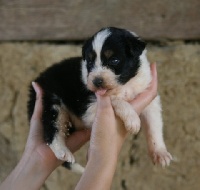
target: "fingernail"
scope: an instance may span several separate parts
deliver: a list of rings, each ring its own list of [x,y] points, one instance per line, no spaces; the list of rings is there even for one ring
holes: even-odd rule
[[[97,101],[102,101],[100,100],[104,97],[100,95],[101,94],[95,93],[96,97],[97,97]]]
[[[106,96],[98,96],[97,101],[98,108],[102,109],[106,109],[111,107],[111,104],[110,97]]]
[[[102,96],[97,93],[95,93],[97,100],[97,102],[101,101]]]
[[[36,87],[35,85],[37,84],[33,81],[32,82],[32,86],[36,92],[35,86]]]
[[[36,93],[37,99],[39,97],[39,93],[36,82],[34,81],[33,80],[32,85]]]

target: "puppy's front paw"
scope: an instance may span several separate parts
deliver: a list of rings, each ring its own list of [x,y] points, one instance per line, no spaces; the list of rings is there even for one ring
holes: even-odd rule
[[[131,116],[130,114],[128,118],[127,116],[127,118],[124,123],[125,123],[125,126],[127,130],[128,131],[133,134],[137,134],[139,132],[140,128],[140,119],[137,114],[131,114]]]
[[[161,149],[155,150],[150,153],[150,155],[152,159],[154,164],[160,164],[162,167],[169,166],[170,163],[173,159],[171,155],[166,149],[167,148],[163,148]]]
[[[54,152],[56,156],[59,160],[68,161],[66,162],[74,163],[75,161],[75,159],[71,152],[66,148],[64,148],[62,149],[56,150],[56,152]]]
[[[73,155],[67,147],[63,146],[60,144],[56,143],[52,143],[50,146],[51,150],[53,151],[55,155],[59,160],[66,161],[72,163],[76,162],[75,161],[75,159]]]
[[[124,123],[126,130],[133,134],[137,134],[139,132],[140,128],[140,119],[139,117],[131,105],[127,102],[122,99],[119,98],[114,96],[111,96],[112,105],[116,114]]]

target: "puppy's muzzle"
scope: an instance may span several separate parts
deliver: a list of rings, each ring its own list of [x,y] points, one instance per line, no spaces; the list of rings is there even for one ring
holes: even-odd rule
[[[101,77],[97,77],[95,78],[94,78],[92,82],[93,82],[94,86],[98,88],[103,87],[103,79]]]

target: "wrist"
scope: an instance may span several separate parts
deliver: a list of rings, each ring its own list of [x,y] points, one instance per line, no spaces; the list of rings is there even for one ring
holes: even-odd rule
[[[43,169],[43,167],[40,163],[40,160],[37,159],[37,157],[29,155],[31,156],[28,157],[26,156],[22,157],[22,158],[14,171],[15,173],[15,178],[12,180],[16,180],[15,181],[14,185],[15,183],[16,185],[17,181],[23,181],[23,189],[27,189],[25,188],[26,186],[28,190],[29,189],[39,189],[44,183],[44,182],[51,172],[50,170]]]
[[[113,151],[114,149],[106,151],[97,151],[96,149],[94,150],[90,150],[88,158],[87,166],[86,167],[92,168],[98,172],[100,171],[103,174],[101,175],[112,176],[114,173],[117,165],[119,153],[118,151]]]
[[[29,152],[25,152],[22,157],[18,165],[20,165],[21,168],[24,168],[24,171],[30,172],[34,175],[36,175],[36,174],[41,177],[39,178],[45,179],[55,170],[57,166],[50,164],[47,162],[45,160],[42,156],[41,157],[37,151],[34,151],[30,153]]]
[[[80,180],[75,189],[78,190],[86,190],[99,189],[99,190],[103,189],[107,190],[110,189],[115,171],[116,170],[117,160],[118,157],[113,155],[108,157],[106,156],[108,155],[101,155],[100,152],[98,152],[92,151],[89,156],[89,158],[86,166],[85,171],[82,176]]]
[[[119,152],[118,150],[111,149],[105,150],[105,147],[104,150],[90,149],[89,154],[88,161],[94,161],[98,163],[103,165],[107,164],[111,164],[109,163],[115,161],[116,163],[118,158]]]
[[[92,156],[92,158],[99,161],[100,162],[106,162],[110,160],[117,160],[117,159],[119,155],[125,139],[125,136],[121,137],[123,138],[119,137],[119,138],[112,141],[113,140],[108,141],[104,140],[101,140],[101,142],[94,142],[90,141],[89,156],[89,160]]]
[[[40,189],[44,183],[44,182],[49,175],[50,175],[52,171],[51,170],[47,170],[42,167],[41,168],[40,160],[39,160],[33,155],[29,155],[25,153],[24,153],[22,157],[17,165],[10,175],[9,175],[1,185],[2,190],[6,189],[15,190],[26,189],[33,190]]]

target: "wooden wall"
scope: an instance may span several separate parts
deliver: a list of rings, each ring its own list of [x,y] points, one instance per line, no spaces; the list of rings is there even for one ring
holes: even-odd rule
[[[186,39],[184,40],[200,39],[200,0],[118,0],[103,0],[99,1],[95,0],[0,0],[0,40],[78,40],[82,40],[90,36],[101,28],[108,26],[114,26],[126,28],[136,32],[145,39]]]

